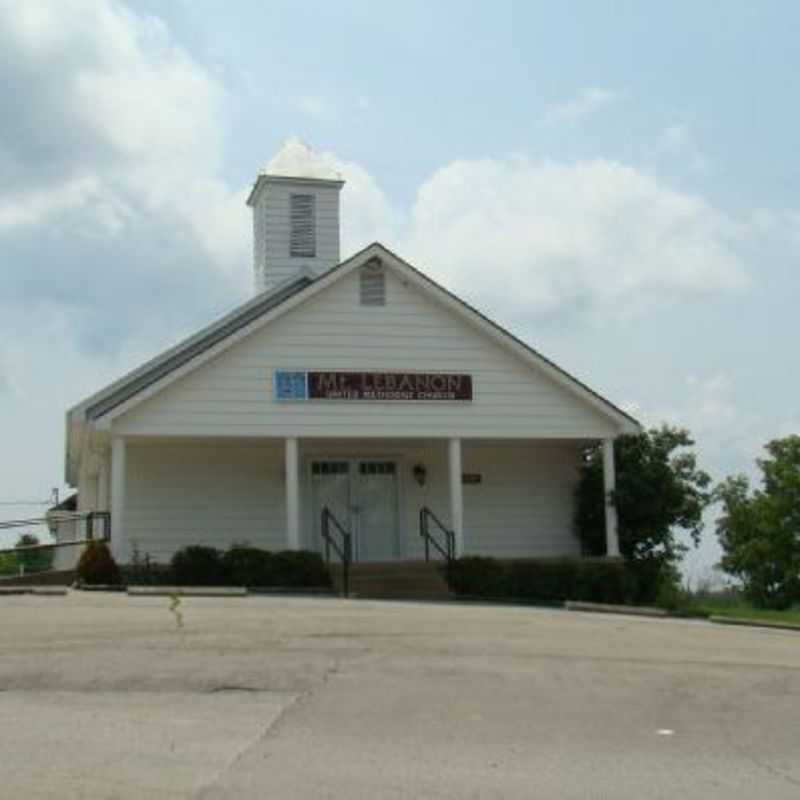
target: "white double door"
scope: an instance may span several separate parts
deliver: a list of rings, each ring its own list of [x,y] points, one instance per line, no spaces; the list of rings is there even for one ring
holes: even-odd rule
[[[398,510],[399,506],[398,467],[395,460],[376,458],[321,458],[310,461],[310,470],[313,522],[313,547],[323,553],[324,547],[321,536],[321,513],[327,506],[342,526],[352,534],[354,559],[361,562],[394,560],[401,557]]]

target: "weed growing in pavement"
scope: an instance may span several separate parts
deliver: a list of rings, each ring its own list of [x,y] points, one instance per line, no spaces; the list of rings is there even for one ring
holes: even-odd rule
[[[177,629],[179,630],[183,628],[183,616],[180,609],[182,600],[178,592],[174,592],[169,595],[170,601],[169,610],[173,615],[175,619]]]

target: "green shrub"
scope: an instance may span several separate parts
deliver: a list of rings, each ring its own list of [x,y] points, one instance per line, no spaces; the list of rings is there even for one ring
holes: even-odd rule
[[[234,545],[221,557],[228,577],[234,585],[253,587],[264,587],[276,584],[276,558],[268,551],[253,547],[241,545]]]
[[[289,587],[293,588],[331,586],[331,578],[323,559],[318,553],[307,551],[283,551],[276,553],[245,545],[234,545],[224,553],[214,548],[202,546],[190,546],[176,552],[172,558],[169,572],[171,580],[177,585],[231,585],[253,587]]]
[[[19,575],[19,563],[16,554],[12,553],[0,553],[0,576]]]
[[[81,583],[93,585],[115,585],[120,583],[121,578],[119,569],[106,543],[98,540],[87,545],[78,562],[76,570],[78,578]]]
[[[212,586],[229,585],[230,579],[226,569],[221,551],[212,547],[193,545],[184,548],[176,552],[171,559],[170,568],[172,579],[176,585]]]
[[[456,594],[480,596],[484,597],[503,596],[506,592],[507,575],[504,566],[498,561],[492,558],[475,556],[466,556],[449,563],[445,571],[446,578],[450,587]]]
[[[451,562],[446,571],[449,586],[457,594],[483,597],[516,599],[545,604],[573,600],[618,604],[635,602],[638,592],[636,576],[629,570],[626,562],[619,560],[594,560],[573,558],[555,559],[524,559],[505,561],[482,557],[464,557]]]
[[[320,554],[314,552],[302,550],[284,550],[273,555],[275,581],[273,585],[289,587],[326,587],[331,585],[331,579],[330,574]]]
[[[26,574],[31,573],[43,572],[51,569],[54,555],[53,550],[49,548],[39,550],[23,551],[16,554],[17,562],[23,566]],[[16,542],[16,547],[29,547],[38,545],[41,542],[37,536],[30,534],[22,534]]]
[[[667,598],[675,597],[680,590],[681,579],[678,571],[671,561],[656,557],[650,557],[626,561],[626,567],[634,582],[635,586],[633,601],[638,604],[661,604],[661,602],[673,602]]]

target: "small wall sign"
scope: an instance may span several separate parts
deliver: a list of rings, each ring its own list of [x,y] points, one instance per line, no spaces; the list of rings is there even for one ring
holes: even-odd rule
[[[276,371],[274,374],[274,394],[276,399],[281,400],[304,400],[308,398],[307,377],[307,373],[300,371]]]
[[[478,484],[482,483],[482,474],[478,473],[462,473],[462,484]]]
[[[472,401],[472,376],[467,374],[387,372],[364,372],[276,371],[274,375],[275,399],[280,400],[408,401]]]

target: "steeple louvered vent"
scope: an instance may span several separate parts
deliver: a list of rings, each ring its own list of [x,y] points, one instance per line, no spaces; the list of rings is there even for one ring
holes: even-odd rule
[[[315,196],[311,194],[290,194],[290,256],[312,258],[316,256],[315,215]]]

